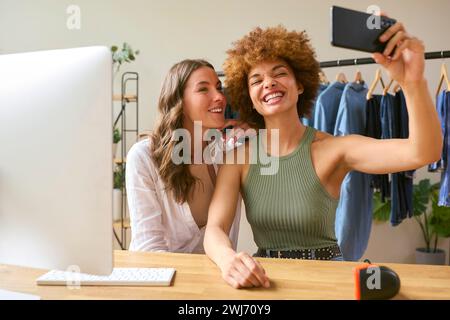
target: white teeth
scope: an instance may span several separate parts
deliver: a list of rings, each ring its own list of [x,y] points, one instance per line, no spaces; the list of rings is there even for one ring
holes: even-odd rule
[[[267,102],[269,102],[269,100],[279,97],[282,97],[283,95],[283,93],[279,92],[275,92],[277,93],[270,94],[264,97],[264,101]]]
[[[210,112],[217,113],[221,113],[223,109],[221,108],[216,108],[208,110]]]

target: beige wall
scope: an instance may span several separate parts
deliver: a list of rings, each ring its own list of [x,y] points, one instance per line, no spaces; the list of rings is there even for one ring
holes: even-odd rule
[[[309,33],[320,61],[350,58],[364,57],[368,54],[331,47],[329,43],[329,6],[336,4],[364,11],[370,5],[375,4],[392,16],[404,22],[409,32],[424,40],[427,51],[450,49],[450,40],[448,36],[450,4],[449,0],[436,0],[422,1],[390,0],[368,1],[364,0],[336,1],[323,0],[319,1],[285,0],[271,1],[249,0],[192,0],[188,1],[174,0],[155,1],[133,0],[124,1],[100,0],[91,1],[83,0],[68,1],[62,0],[0,0],[0,53],[8,53],[37,50],[95,45],[105,45],[120,44],[125,41],[142,51],[136,62],[122,70],[137,70],[140,74],[140,115],[141,130],[151,130],[157,115],[155,107],[162,79],[171,65],[184,58],[207,58],[220,70],[226,52],[232,42],[256,26],[271,26],[282,23],[288,28],[304,29]],[[412,220],[393,228],[386,224],[374,225],[368,249],[365,256],[377,261],[413,262],[413,251],[421,240],[419,230]],[[79,5],[81,10],[81,30],[68,30],[66,26],[66,7],[71,4]],[[439,68],[441,61],[427,61],[426,75],[433,93],[436,86]],[[253,252],[254,246],[250,230],[244,221],[242,225],[239,248]],[[352,79],[356,67],[325,69],[329,79],[342,69]],[[376,65],[359,67],[367,81],[371,81]],[[418,178],[428,175],[424,170],[420,170]],[[130,122],[134,114],[131,107],[129,116]],[[435,174],[430,176],[436,181],[440,178]],[[442,246],[450,247],[447,240]]]

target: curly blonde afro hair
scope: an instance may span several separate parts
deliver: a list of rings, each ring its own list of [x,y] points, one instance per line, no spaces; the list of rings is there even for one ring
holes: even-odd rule
[[[233,43],[233,48],[227,51],[228,56],[225,61],[223,67],[226,78],[225,83],[227,94],[234,109],[238,111],[241,119],[253,127],[265,128],[264,119],[253,107],[248,88],[248,74],[253,66],[262,61],[281,59],[289,65],[293,71],[297,82],[303,86],[304,92],[298,97],[297,110],[300,117],[309,116],[314,102],[319,85],[319,74],[320,68],[316,58],[315,52],[305,31],[300,32],[290,31],[280,25],[264,29],[257,27],[241,39]]]

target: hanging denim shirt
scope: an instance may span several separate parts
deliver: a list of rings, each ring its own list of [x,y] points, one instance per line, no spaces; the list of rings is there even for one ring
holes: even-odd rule
[[[341,187],[340,195],[340,199],[336,213],[336,219],[335,230],[338,241],[344,260],[359,260],[366,250],[370,234],[372,222],[372,190],[370,187],[370,175],[355,171],[351,171],[345,177]],[[344,89],[338,110],[334,134],[340,136],[344,135],[357,134],[364,135],[366,123],[366,100],[367,88],[364,84],[348,83]]]
[[[403,93],[400,90],[395,96],[388,94],[382,97],[381,104],[382,139],[407,138],[409,134],[408,123],[408,117],[406,103]],[[391,192],[390,196],[391,200],[391,206],[390,221],[392,226],[396,226],[402,222],[405,218],[412,216],[412,201],[413,179],[414,170],[413,171],[401,172],[391,174],[391,182],[390,186]]]
[[[436,100],[436,108],[441,126],[442,133],[444,140],[442,155],[438,161],[433,163],[428,166],[428,172],[435,172],[439,170],[443,170],[446,166],[446,145],[445,141],[447,140],[447,132],[446,127],[447,111],[444,106],[446,91],[442,91],[438,96]]]
[[[346,84],[335,81],[326,89],[320,94],[317,100],[315,108],[314,121],[313,125],[315,129],[326,132],[330,134],[334,134],[334,130],[336,121],[337,114],[339,109],[340,101]]]
[[[317,102],[317,98],[313,105],[311,112],[311,115],[308,117],[302,117],[301,120],[303,125],[313,127],[314,123],[315,115],[315,111]],[[325,91],[328,87],[328,85],[322,84],[320,84],[316,97],[319,97],[322,92]]]
[[[448,164],[449,155],[448,153],[450,150],[450,140],[448,136],[448,131],[450,127],[450,117],[446,113],[445,120],[445,127],[444,146],[444,150],[445,154],[444,155],[445,171],[442,172],[441,177],[441,182],[439,198],[438,205],[443,206],[450,207],[450,193],[449,195],[450,188],[449,183],[450,185],[450,167]],[[443,108],[447,111],[450,106],[450,92],[444,90],[443,97]]]
[[[393,114],[395,107],[396,103],[394,95],[388,94],[382,96],[381,103],[381,108],[380,112],[382,128],[382,139],[390,139],[395,135],[394,131],[398,131],[396,126],[398,124],[392,120],[394,120],[394,114]]]

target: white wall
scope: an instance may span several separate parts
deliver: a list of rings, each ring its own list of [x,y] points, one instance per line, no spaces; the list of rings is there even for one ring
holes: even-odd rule
[[[172,64],[184,58],[207,58],[219,70],[232,41],[238,39],[255,26],[272,26],[280,23],[291,29],[305,30],[309,33],[320,61],[364,57],[368,54],[331,47],[329,43],[329,8],[333,3],[363,11],[370,5],[375,4],[392,16],[404,22],[409,32],[423,40],[428,51],[450,49],[450,40],[448,36],[450,1],[446,0],[413,1],[399,0],[395,1],[387,0],[372,1],[362,0],[335,1],[325,0],[318,1],[294,0],[263,1],[259,0],[192,0],[188,1],[174,0],[147,1],[139,0],[118,1],[98,0],[93,1],[81,0],[70,1],[64,0],[0,0],[0,53],[5,53],[95,45],[105,45],[120,44],[125,41],[141,51],[136,62],[122,69],[140,72],[140,130],[150,130],[157,116],[156,104],[162,79]],[[380,261],[413,262],[412,253],[420,241],[419,228],[410,220],[395,228],[385,225],[374,225],[369,246],[365,256]],[[67,15],[66,10],[73,3],[81,8],[81,30],[68,30],[66,26]],[[431,90],[435,90],[441,60],[427,61],[426,73]],[[250,231],[244,221],[241,231],[240,248],[253,252],[254,246]],[[338,71],[343,70],[351,79],[356,67],[326,69],[326,73],[331,80]],[[372,81],[376,65],[359,67],[366,80]],[[418,179],[428,174],[423,170],[418,175]],[[133,116],[133,108],[130,108],[129,121]],[[432,175],[433,182],[439,178]],[[444,246],[449,247],[447,241]]]

